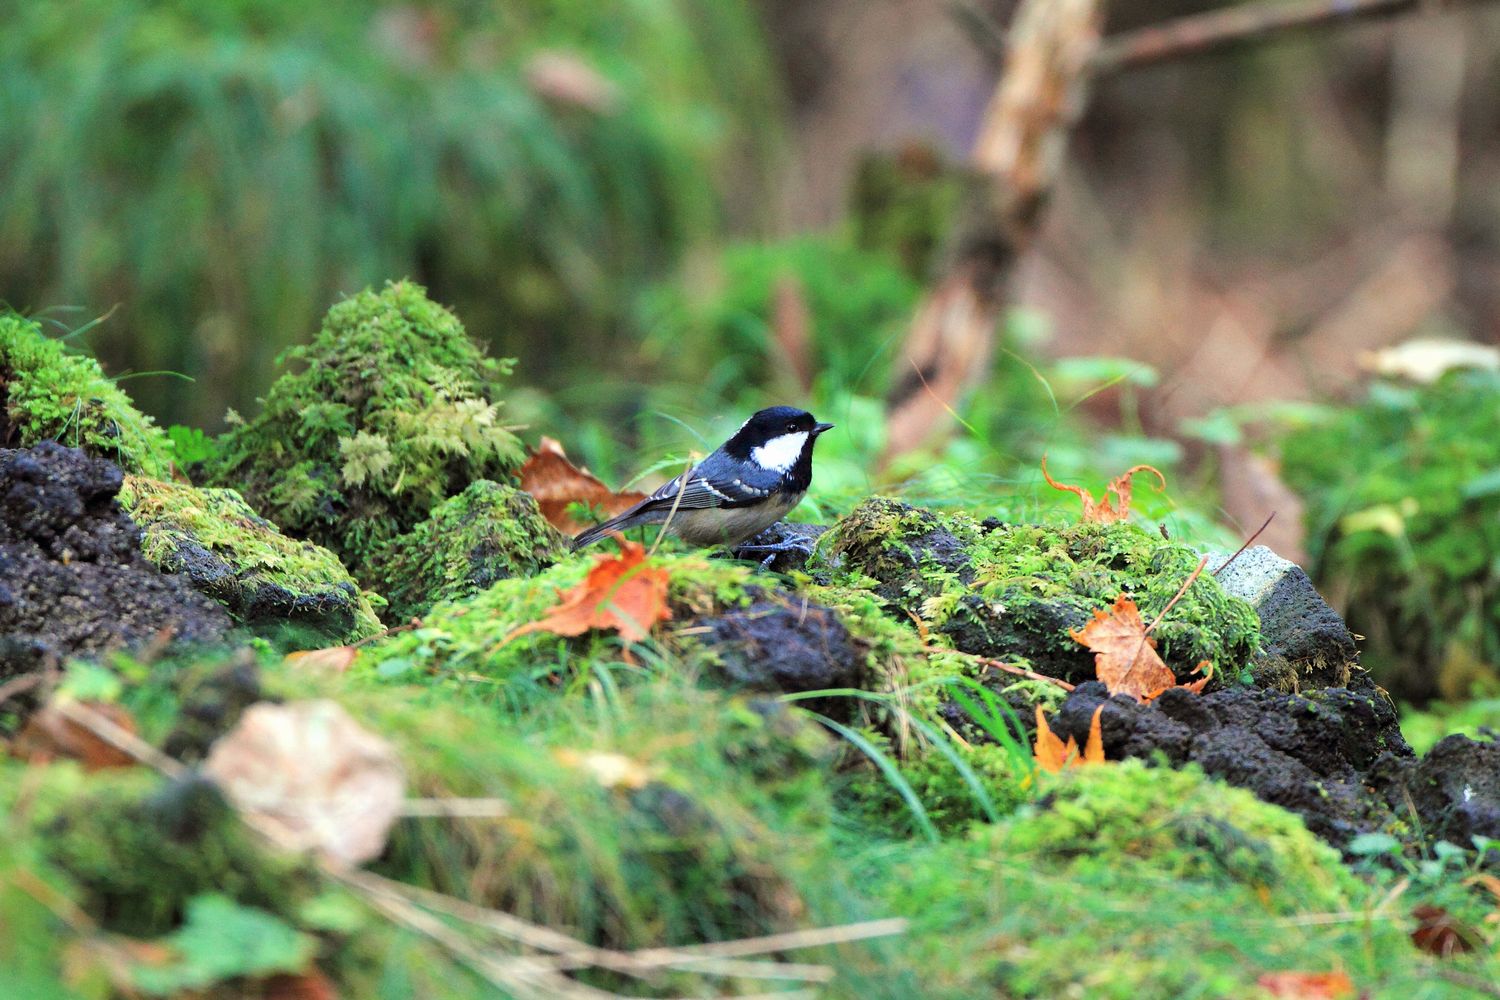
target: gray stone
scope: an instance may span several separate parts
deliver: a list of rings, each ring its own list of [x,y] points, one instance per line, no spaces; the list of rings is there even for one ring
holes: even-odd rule
[[[1291,691],[1312,688],[1347,686],[1351,671],[1357,667],[1358,652],[1352,635],[1338,613],[1320,595],[1303,569],[1261,545],[1244,551],[1215,576],[1225,591],[1248,601],[1255,609],[1261,621],[1262,649],[1251,669],[1259,685]],[[1209,552],[1208,572],[1212,572],[1231,558],[1228,552]]]

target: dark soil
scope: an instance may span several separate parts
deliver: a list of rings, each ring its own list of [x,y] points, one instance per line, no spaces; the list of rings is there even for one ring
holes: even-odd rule
[[[72,656],[140,646],[165,635],[176,641],[203,641],[221,638],[231,624],[223,609],[175,577],[161,573],[140,555],[140,532],[115,502],[123,474],[112,464],[50,441],[29,449],[0,450],[0,677]]]
[[[761,691],[798,692],[858,686],[863,659],[860,650],[835,610],[807,603],[789,595],[766,595],[757,597],[749,606],[703,621],[701,640],[712,648],[718,656],[727,680],[733,685]]]
[[[1069,695],[1052,726],[1059,736],[1085,742],[1094,710],[1102,705],[1101,727],[1107,758],[1164,756],[1174,766],[1194,762],[1211,774],[1301,815],[1310,829],[1341,849],[1357,834],[1384,829],[1406,813],[1386,796],[1372,791],[1371,782],[1395,785],[1415,764],[1413,753],[1400,734],[1395,709],[1363,675],[1357,675],[1354,688],[1329,688],[1300,696],[1262,689],[1235,688],[1199,695],[1172,689],[1144,706],[1125,696],[1109,697],[1102,683],[1083,683]]]

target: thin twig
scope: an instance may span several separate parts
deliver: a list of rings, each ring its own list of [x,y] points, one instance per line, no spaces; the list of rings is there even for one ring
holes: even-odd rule
[[[46,682],[52,671],[40,670],[20,675],[7,680],[4,684],[0,684],[0,704],[18,695],[26,693]]]
[[[696,458],[690,454],[688,467],[681,475],[680,484],[667,515],[657,536],[647,553],[647,557],[653,556],[664,538],[678,510],[681,501],[689,484],[691,471],[697,466]]]
[[[1075,685],[1057,678],[1042,674],[999,661],[994,659],[973,654],[962,654],[972,656],[984,666],[1016,675],[1033,680],[1051,683],[1067,691],[1075,690]]]
[[[1217,576],[1250,547],[1253,543],[1267,528],[1276,515],[1276,511],[1272,511],[1260,527],[1242,544],[1240,548],[1219,567],[1213,571],[1211,575]]]
[[[1091,63],[1096,76],[1174,59],[1215,52],[1231,45],[1260,40],[1273,35],[1323,27],[1330,27],[1358,20],[1392,16],[1427,9],[1437,9],[1454,4],[1449,0],[1263,0],[1192,15],[1126,32],[1104,39]]]
[[[55,699],[51,706],[62,716],[90,731],[94,735],[132,758],[151,767],[166,776],[175,780],[184,777],[189,771],[184,765],[80,702],[67,699]]]
[[[1157,626],[1174,605],[1181,599],[1203,571],[1209,558],[1205,556],[1200,560],[1198,565],[1181,586],[1178,591],[1157,616],[1144,630],[1144,635],[1149,635]]]
[[[409,817],[497,818],[504,818],[514,814],[507,800],[495,798],[407,798],[402,805],[401,815]]]

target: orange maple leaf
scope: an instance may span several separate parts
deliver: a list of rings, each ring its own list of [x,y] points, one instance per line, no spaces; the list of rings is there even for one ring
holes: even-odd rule
[[[1150,472],[1158,478],[1160,484],[1158,491],[1165,490],[1166,482],[1162,473],[1151,465],[1135,465],[1108,483],[1102,500],[1096,502],[1091,493],[1081,486],[1058,483],[1051,478],[1046,467],[1046,458],[1044,454],[1041,464],[1041,470],[1047,483],[1055,489],[1075,493],[1082,500],[1083,510],[1080,520],[1084,522],[1109,523],[1129,519],[1132,491],[1132,476],[1138,472]],[[1115,494],[1117,504],[1109,499],[1110,492]]]
[[[1186,684],[1179,684],[1156,650],[1156,641],[1141,618],[1137,605],[1128,595],[1121,593],[1110,611],[1095,610],[1094,619],[1083,628],[1069,632],[1072,638],[1095,653],[1096,678],[1105,684],[1111,694],[1127,694],[1142,702],[1150,701],[1169,688],[1182,687],[1199,694],[1213,676],[1210,661],[1201,661],[1192,672],[1205,674],[1199,680]]]
[[[1102,704],[1093,713],[1084,751],[1080,754],[1075,740],[1071,735],[1065,745],[1050,728],[1040,704],[1036,707],[1037,729],[1033,758],[1042,770],[1055,773],[1063,769],[1095,764],[1102,764],[1105,760],[1102,742],[1101,718]]]
[[[1355,991],[1354,985],[1347,974],[1340,972],[1318,972],[1285,971],[1261,974],[1256,983],[1272,996],[1289,1000],[1335,1000],[1352,995]]]
[[[672,617],[667,602],[669,575],[665,568],[645,565],[646,552],[643,546],[615,533],[621,547],[619,555],[599,555],[584,582],[558,595],[558,603],[540,620],[519,626],[506,637],[507,642],[520,635],[540,631],[566,636],[575,636],[594,629],[613,629],[628,642],[642,641],[655,623]]]
[[[587,526],[568,515],[568,508],[575,502],[602,510],[606,517],[617,515],[646,497],[640,492],[614,492],[586,469],[574,466],[567,457],[561,444],[553,438],[543,437],[519,470],[520,488],[534,497],[544,518],[556,528],[569,534],[576,534]]]

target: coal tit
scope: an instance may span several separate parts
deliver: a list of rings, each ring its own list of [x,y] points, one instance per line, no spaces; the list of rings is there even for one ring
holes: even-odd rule
[[[647,498],[612,519],[579,533],[571,543],[574,551],[595,542],[609,533],[640,525],[666,523],[666,529],[693,545],[739,545],[780,520],[802,500],[811,482],[813,450],[817,437],[835,425],[817,422],[810,413],[793,407],[777,406],[758,411],[745,422],[729,440],[695,467],[660,487]]]

